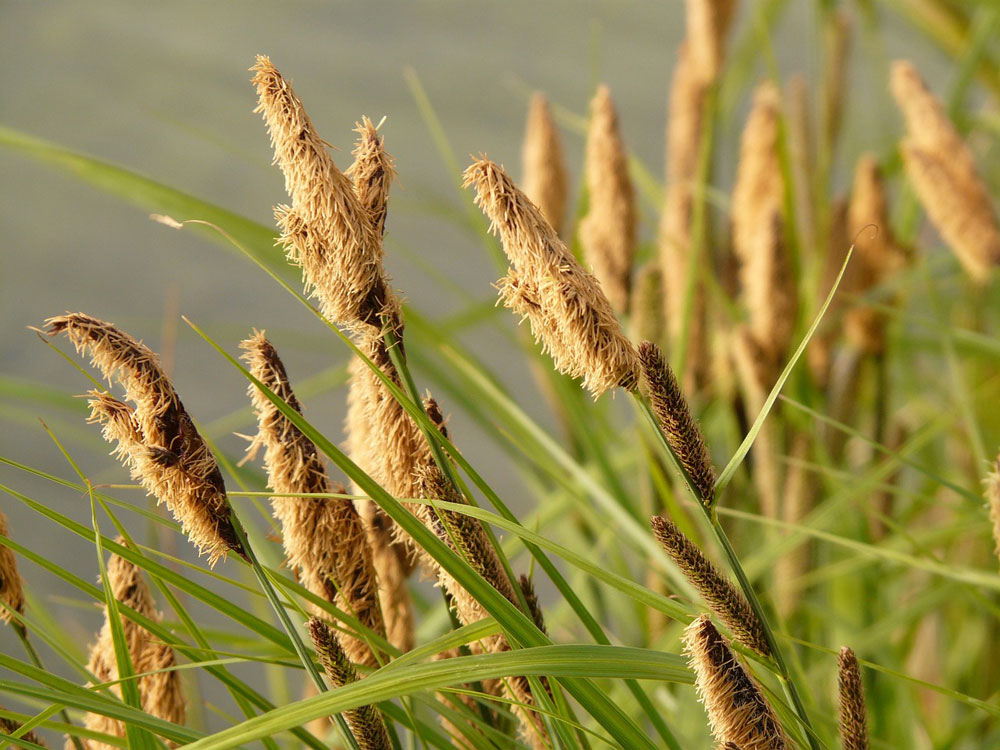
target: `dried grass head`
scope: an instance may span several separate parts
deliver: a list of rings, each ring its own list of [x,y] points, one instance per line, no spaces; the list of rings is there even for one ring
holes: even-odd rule
[[[13,551],[5,545],[0,545],[0,601],[4,606],[0,607],[0,622],[7,623],[16,623],[13,613],[23,614],[25,603],[23,589],[23,583]],[[7,516],[0,510],[0,537],[8,537],[9,529]]]
[[[536,92],[532,97],[529,110],[522,149],[524,193],[538,208],[558,234],[562,231],[566,216],[569,178],[560,138],[550,110],[548,99],[542,92]]]
[[[126,400],[135,404],[133,408],[106,393],[91,391],[88,403],[91,409],[90,422],[102,424],[104,438],[117,446],[114,453],[157,501],[166,504],[191,540],[213,565],[230,550],[243,555],[243,549],[233,524],[221,472],[215,458],[198,432],[153,352],[139,341],[111,324],[81,313],[71,313],[46,320],[48,335],[66,334],[78,352],[90,354],[92,363],[109,381],[116,380],[124,387]]]
[[[596,279],[582,268],[539,211],[514,184],[501,167],[482,157],[465,170],[464,186],[475,188],[477,203],[491,221],[491,231],[499,235],[512,267],[499,283],[500,295],[505,304],[530,322],[533,334],[551,356],[560,372],[580,378],[595,397],[618,386],[632,391],[638,381],[638,358],[635,349],[625,336],[608,300]]]

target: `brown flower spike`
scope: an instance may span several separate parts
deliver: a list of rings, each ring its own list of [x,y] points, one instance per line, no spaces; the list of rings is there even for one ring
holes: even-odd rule
[[[786,750],[789,746],[787,737],[758,683],[743,666],[707,616],[700,616],[685,629],[683,640],[695,677],[696,688],[706,709],[712,734],[720,744],[732,743],[743,750]]]
[[[308,589],[354,617],[375,633],[384,634],[384,626],[377,593],[376,575],[362,520],[350,500],[312,497],[273,497],[272,508],[282,526],[283,542],[289,565]],[[275,405],[255,384],[250,384],[249,393],[258,420],[258,431],[247,453],[253,457],[259,448],[264,447],[264,462],[270,488],[280,494],[344,492],[331,483],[317,448]],[[301,405],[293,392],[285,369],[275,349],[262,332],[257,332],[241,344],[250,373],[290,407],[301,414]],[[364,638],[344,633],[342,639],[345,651],[352,662],[377,667],[378,661]]]
[[[90,353],[92,363],[109,381],[115,379],[124,387],[126,400],[135,404],[133,408],[106,393],[91,391],[88,403],[91,409],[90,422],[102,424],[104,438],[117,446],[114,453],[158,502],[165,503],[199,552],[207,555],[212,565],[229,551],[244,554],[233,523],[220,469],[161,367],[155,354],[140,342],[111,324],[81,313],[71,313],[47,319],[47,335],[66,334],[79,353]]]
[[[306,624],[320,661],[331,683],[336,689],[358,681],[359,675],[343,649],[336,634],[319,618],[313,617]],[[345,719],[361,750],[390,750],[392,746],[383,719],[376,706],[369,704],[343,712]]]
[[[838,656],[839,672],[839,710],[841,737],[844,750],[869,750],[866,712],[863,687],[858,661],[853,651],[846,646],[841,649]]]
[[[14,623],[16,627],[20,627],[11,613],[23,614],[25,604],[23,592],[23,582],[18,569],[17,561],[12,550],[4,545],[0,545],[0,601],[4,606],[0,607],[0,622],[9,624]],[[8,519],[4,513],[0,511],[0,536],[5,537],[9,535]]]
[[[708,449],[700,428],[691,413],[688,405],[675,376],[656,345],[649,341],[643,341],[639,347],[639,355],[642,368],[644,394],[649,400],[658,422],[670,446],[699,500],[707,508],[714,504],[715,475]]]
[[[174,652],[169,646],[157,640],[144,628],[122,614],[121,619],[122,629],[135,674],[140,675],[137,682],[143,711],[176,724],[183,724],[185,716],[185,704],[179,672],[173,669],[175,662]],[[129,608],[150,619],[158,622],[160,618],[148,588],[137,566],[121,557],[112,554],[107,565],[108,580],[113,596],[119,604]],[[87,668],[101,682],[117,681],[119,673],[110,623],[105,610],[105,622],[91,650]],[[122,737],[126,736],[124,723],[96,713],[87,713],[84,724],[88,729]],[[93,750],[115,750],[114,746],[88,739],[87,745]],[[116,685],[110,688],[120,696],[120,687]],[[73,743],[66,741],[67,750],[71,750]],[[119,537],[117,544],[124,545],[125,541]]]
[[[894,63],[891,73],[891,91],[905,117],[908,134],[900,145],[908,177],[932,222],[971,278],[978,283],[985,283],[993,269],[1000,265],[1000,228],[987,188],[976,168],[972,153],[948,118],[940,102],[929,89],[912,63],[902,60]]]
[[[727,578],[721,574],[696,545],[690,540],[666,517],[654,516],[651,522],[657,540],[709,606],[722,620],[740,643],[764,657],[771,655],[761,624],[745,598]]]
[[[615,310],[622,313],[628,309],[632,269],[637,237],[637,222],[634,190],[628,172],[627,154],[619,129],[617,113],[608,88],[602,84],[590,104],[591,112],[586,144],[585,174],[589,199],[588,210],[579,227],[580,240],[586,261],[594,268],[594,274]]]
[[[552,116],[547,98],[540,92],[536,92],[531,100],[522,149],[523,181],[525,194],[538,208],[557,234],[561,233],[565,222],[569,179],[561,142]]]
[[[464,186],[475,188],[477,203],[491,221],[491,231],[499,235],[512,267],[499,284],[500,294],[505,304],[530,322],[533,333],[553,359],[558,370],[572,377],[579,377],[595,397],[618,386],[631,390],[638,382],[638,359],[635,349],[625,336],[607,298],[596,279],[582,268],[539,211],[514,184],[500,166],[481,157],[464,172]]]

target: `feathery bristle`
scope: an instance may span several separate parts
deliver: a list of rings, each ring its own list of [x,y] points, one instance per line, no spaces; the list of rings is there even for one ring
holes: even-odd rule
[[[637,341],[648,340],[658,344],[664,344],[666,335],[666,321],[662,302],[664,277],[658,262],[654,259],[643,265],[637,272],[633,289],[631,309],[630,313],[632,338]]]
[[[252,69],[259,102],[256,112],[262,113],[268,128],[277,163],[285,177],[286,190],[292,201],[292,206],[276,206],[275,217],[282,232],[280,239],[291,260],[301,266],[307,290],[319,300],[322,313],[331,320],[353,329],[369,326],[381,327],[379,316],[393,306],[392,293],[382,267],[382,246],[379,228],[371,220],[384,203],[389,174],[383,171],[380,185],[364,187],[368,203],[363,205],[351,181],[337,167],[291,86],[266,56],[259,55]],[[383,153],[364,168],[384,169],[386,158],[376,135],[374,144],[361,143],[362,156]]]
[[[594,274],[615,310],[622,312],[627,311],[631,284],[631,275],[637,237],[637,223],[634,191],[628,172],[627,155],[618,124],[618,118],[608,87],[601,85],[591,103],[591,112],[586,144],[585,173],[589,198],[588,210],[579,227],[579,235],[585,259],[594,268]]]
[[[384,234],[388,198],[391,181],[395,175],[393,158],[385,151],[384,141],[369,118],[365,117],[355,128],[359,136],[353,153],[354,161],[345,174],[352,179],[354,190],[362,207],[367,211],[369,222],[380,237]]]
[[[1000,560],[1000,455],[994,463],[993,470],[988,475],[985,481],[985,495],[988,507],[989,516],[991,521],[996,554]]]
[[[183,725],[185,715],[185,704],[179,672],[173,669],[175,662],[174,652],[168,645],[155,640],[147,630],[122,614],[121,626],[135,674],[140,675],[137,682],[143,711],[171,722]],[[111,555],[107,565],[108,584],[117,603],[159,623],[160,618],[149,590],[136,565],[116,555]],[[101,683],[116,681],[119,675],[109,614],[105,607],[105,621],[91,649],[87,668]],[[122,737],[126,736],[124,723],[96,713],[87,713],[84,724],[88,729]],[[113,746],[93,740],[87,740],[91,750],[114,750]],[[120,685],[115,685],[111,689],[120,696]],[[116,543],[124,545],[126,540],[119,538]],[[152,674],[141,674],[158,670],[168,670]]]
[[[663,516],[654,516],[651,520],[653,531],[660,544],[711,609],[718,615],[739,642],[762,656],[767,657],[770,653],[763,627],[745,598],[727,577],[722,575],[693,542],[685,536],[673,522]]]
[[[560,138],[551,114],[548,100],[542,92],[536,92],[531,100],[522,149],[524,193],[538,208],[557,234],[561,234],[565,220],[568,197],[568,174]]]
[[[336,634],[319,618],[313,617],[306,624],[320,661],[330,681],[336,689],[358,681],[359,675],[343,649]],[[360,750],[391,750],[392,746],[382,717],[376,706],[369,704],[345,711],[344,716],[352,733],[357,741]]]
[[[750,328],[759,345],[766,350],[776,365],[786,353],[793,334],[798,303],[789,260],[782,238],[784,186],[778,155],[778,138],[780,114],[779,92],[773,84],[767,82],[760,85],[755,94],[753,107],[742,134],[738,168],[732,195],[733,249],[740,263],[740,281],[750,320]]]
[[[638,382],[638,358],[634,348],[625,336],[608,300],[596,279],[582,268],[539,211],[514,184],[499,166],[483,158],[473,163],[464,173],[464,186],[476,188],[476,202],[491,221],[491,231],[499,235],[512,267],[498,285],[505,304],[530,322],[533,334],[553,358],[557,369],[572,377],[579,377],[595,397],[618,386],[631,390]]]
[[[708,714],[710,729],[719,743],[732,743],[743,750],[785,750],[789,745],[785,733],[759,685],[739,661],[706,614],[690,624],[685,630],[683,639],[695,677],[696,688]]]
[[[0,599],[4,606],[0,608],[0,622],[9,623],[16,622],[12,613],[23,614],[25,602],[23,591],[23,581],[20,575],[16,559],[12,550],[6,546],[0,544]],[[0,536],[8,537],[9,533],[8,520],[6,515],[0,510]]]
[[[672,371],[656,345],[645,340],[638,347],[643,376],[643,390],[650,403],[665,437],[699,500],[707,508],[714,504],[715,475],[708,449],[698,423],[691,414],[688,404]]]
[[[839,711],[842,746],[844,750],[869,750],[866,710],[863,687],[858,661],[853,651],[846,646],[841,649],[838,656],[839,672]]]
[[[929,90],[914,66],[907,61],[896,61],[891,71],[891,90],[906,120],[907,136],[900,145],[908,177],[925,210],[943,239],[951,248],[970,277],[978,283],[986,283],[993,269],[1000,265],[1000,228],[988,190],[976,168],[972,153],[948,118],[940,102]]]
[[[46,320],[48,336],[66,333],[78,352],[90,354],[92,362],[109,381],[115,379],[124,387],[126,399],[136,405],[134,409],[106,394],[95,391],[90,392],[91,423],[102,423],[105,440],[118,445],[114,453],[157,501],[166,504],[200,553],[207,554],[212,565],[230,550],[244,554],[233,523],[220,469],[213,455],[198,432],[153,352],[140,342],[111,324],[81,313],[71,313]]]
[[[20,729],[22,724],[13,720],[0,717],[0,732],[9,736]],[[25,742],[47,747],[46,743],[32,730],[24,733],[21,737]],[[26,746],[13,741],[11,746],[20,750],[27,750]]]
[[[864,154],[857,163],[847,217],[849,234],[854,237],[855,251],[842,283],[842,290],[860,295],[885,282],[905,262],[906,252],[896,244],[892,233],[885,191],[879,166],[873,154]],[[845,321],[847,339],[860,350],[869,353],[879,353],[884,347],[885,315],[870,306],[861,305],[848,310]]]
[[[376,576],[362,520],[350,500],[312,497],[273,497],[272,508],[282,527],[282,538],[289,565],[308,589],[353,616],[374,632],[384,634],[384,628],[378,597]],[[251,383],[249,393],[257,417],[258,432],[247,451],[252,457],[261,446],[265,449],[264,462],[270,488],[283,495],[343,492],[343,488],[332,486],[316,445],[298,429],[255,384]],[[293,392],[285,368],[273,346],[263,332],[256,332],[241,344],[250,373],[299,414],[303,412]],[[351,661],[376,667],[378,660],[364,638],[343,634],[344,647]]]
[[[700,80],[710,82],[715,80],[721,70],[726,35],[735,10],[735,0],[686,0],[686,44],[690,47],[694,68]]]

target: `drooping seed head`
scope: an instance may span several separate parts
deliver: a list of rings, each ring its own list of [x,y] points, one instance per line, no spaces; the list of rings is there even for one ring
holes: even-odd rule
[[[767,658],[770,652],[761,624],[745,598],[727,577],[722,575],[695,544],[683,534],[677,526],[664,516],[654,516],[651,521],[655,536],[663,548],[713,611],[719,616],[740,643]]]
[[[637,223],[634,190],[628,172],[627,154],[620,132],[616,110],[608,88],[600,86],[590,105],[591,112],[586,144],[585,173],[589,198],[587,215],[581,221],[579,235],[586,262],[592,266],[596,277],[615,310],[622,312],[627,310],[631,283],[631,274],[637,238]]]
[[[377,634],[385,631],[379,605],[376,576],[362,520],[349,499],[290,496],[296,494],[343,493],[343,488],[331,483],[316,445],[252,382],[248,391],[257,416],[258,432],[248,450],[251,456],[264,447],[264,463],[271,489],[285,496],[272,498],[272,508],[282,527],[282,538],[289,565],[308,589],[354,617]],[[275,349],[262,331],[240,344],[251,374],[296,412],[302,413],[301,405],[292,390],[286,370]],[[351,661],[376,666],[378,661],[364,638],[345,633],[342,641]]]
[[[954,252],[968,275],[979,284],[985,283],[994,269],[1000,264],[1000,227],[988,190],[977,169],[972,153],[952,124],[939,101],[927,87],[914,66],[907,61],[896,61],[891,71],[891,90],[906,119],[907,136],[900,145],[908,177],[929,217],[941,236]]]
[[[531,99],[522,149],[523,181],[525,195],[534,203],[557,233],[561,233],[565,221],[568,198],[568,172],[560,138],[552,116],[547,98],[540,92],[536,92]]]
[[[190,539],[212,565],[229,550],[244,554],[232,521],[221,471],[209,448],[198,432],[153,352],[133,337],[111,324],[81,313],[71,313],[46,320],[48,335],[66,334],[79,353],[89,353],[92,362],[109,381],[116,380],[124,387],[126,400],[134,403],[134,409],[107,394],[94,391],[90,393],[91,423],[102,423],[105,440],[117,445],[115,454],[158,502],[165,503]]]
[[[597,396],[618,386],[632,390],[638,381],[638,358],[634,348],[624,335],[607,299],[596,279],[582,268],[538,210],[515,185],[499,166],[482,157],[465,170],[465,187],[475,187],[477,203],[491,221],[491,230],[499,235],[512,267],[499,284],[501,297],[506,305],[529,321],[536,338],[550,354],[559,370],[573,377],[582,378],[584,386]]]
[[[23,591],[23,581],[20,575],[16,559],[12,550],[4,545],[0,545],[0,601],[4,606],[0,607],[0,622],[11,623],[16,621],[12,613],[23,614],[25,602]],[[9,529],[7,516],[0,510],[0,536],[8,537]]]
[[[700,616],[685,629],[683,640],[695,677],[696,688],[707,712],[711,730],[718,743],[733,743],[743,750],[785,750],[789,745],[785,733],[759,685],[739,661],[726,642],[707,616]]]
[[[839,711],[841,738],[844,750],[869,750],[867,726],[867,719],[863,687],[858,661],[853,651],[846,646],[841,649],[838,656],[839,672]]]

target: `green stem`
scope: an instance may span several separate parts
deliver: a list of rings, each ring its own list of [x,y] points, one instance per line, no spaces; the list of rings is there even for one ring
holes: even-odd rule
[[[28,637],[27,629],[19,622],[12,623],[13,628],[20,640],[27,655],[34,666],[41,670],[45,669],[42,663],[40,656]],[[85,750],[80,738],[73,734],[70,734],[69,737],[74,746],[75,750]],[[60,716],[68,726],[72,724],[67,711],[64,707],[60,712]]]

